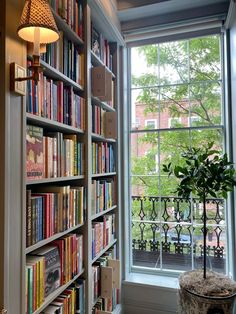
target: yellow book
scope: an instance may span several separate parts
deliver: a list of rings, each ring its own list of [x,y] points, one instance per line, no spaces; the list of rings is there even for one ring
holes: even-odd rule
[[[45,257],[41,258],[40,263],[40,307],[44,301],[44,292],[45,288],[44,281],[44,270],[45,258],[43,258]]]
[[[77,135],[75,134],[65,134],[63,135],[64,139],[69,139],[71,141],[70,144],[70,153],[71,157],[70,170],[72,176],[77,175],[78,175],[77,162],[78,155],[77,148]]]

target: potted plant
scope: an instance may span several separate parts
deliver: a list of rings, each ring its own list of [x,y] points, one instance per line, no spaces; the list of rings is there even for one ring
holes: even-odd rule
[[[180,314],[201,313],[212,313],[221,314],[232,313],[232,307],[236,290],[236,283],[226,276],[211,271],[207,271],[206,263],[207,253],[206,251],[207,247],[206,243],[207,233],[207,217],[206,202],[209,197],[213,198],[220,197],[226,199],[228,194],[236,184],[235,171],[232,164],[228,159],[227,154],[222,155],[218,150],[214,149],[213,141],[206,146],[199,148],[190,147],[182,154],[183,162],[183,166],[177,165],[173,167],[171,163],[163,166],[163,171],[178,178],[179,182],[176,191],[179,197],[189,199],[191,195],[199,198],[199,202],[203,203],[203,269],[183,273],[179,278],[180,288]]]

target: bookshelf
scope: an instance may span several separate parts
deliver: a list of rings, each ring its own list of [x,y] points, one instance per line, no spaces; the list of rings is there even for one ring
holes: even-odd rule
[[[120,182],[119,175],[120,171],[119,160],[119,80],[119,47],[121,40],[111,28],[109,36],[106,28],[96,17],[98,13],[94,5],[94,0],[91,4],[85,0],[81,0],[83,11],[83,39],[52,9],[54,17],[60,31],[62,31],[65,37],[78,47],[79,52],[83,55],[83,86],[49,64],[45,60],[41,61],[44,76],[53,82],[63,82],[63,86],[72,90],[77,95],[85,100],[84,128],[77,127],[36,114],[25,111],[23,115],[23,158],[26,160],[27,152],[25,141],[28,125],[39,127],[43,130],[44,137],[48,136],[54,138],[52,134],[61,133],[65,141],[69,135],[75,135],[77,140],[84,144],[84,172],[80,175],[61,175],[54,177],[44,177],[30,180],[26,177],[22,178],[24,194],[22,216],[23,225],[22,238],[23,255],[22,260],[22,271],[24,275],[27,261],[32,254],[50,245],[55,245],[56,241],[61,241],[72,234],[83,235],[83,269],[69,280],[47,296],[42,303],[31,314],[39,314],[69,287],[79,279],[85,279],[85,287],[84,314],[96,313],[92,311],[97,302],[93,302],[92,289],[92,269],[110,250],[114,250],[116,258],[120,258],[120,205],[119,186]],[[32,190],[33,194],[41,193],[42,203],[47,197],[42,193],[55,195],[61,192],[54,192],[55,188],[61,189],[67,186],[72,188],[83,187],[86,191],[86,200],[84,206],[86,213],[83,212],[84,221],[61,231],[57,231],[54,223],[52,234],[27,247],[26,242],[27,218],[27,197],[25,197],[27,190]],[[111,75],[114,87],[114,93],[113,104],[101,100],[92,94],[91,69],[98,66],[104,66]],[[112,112],[116,113],[118,135],[116,139],[108,138],[103,135],[97,134],[92,131],[92,109],[95,105],[107,112]],[[93,173],[92,166],[92,143],[104,143],[113,147],[115,156],[114,165],[114,171],[109,172]],[[93,213],[91,209],[92,201],[92,180],[106,182],[115,182],[113,194],[114,202],[99,212]],[[93,224],[100,223],[111,216],[115,217],[114,222],[115,235],[94,257],[92,254],[92,232]],[[105,38],[109,41],[112,54],[112,69],[105,64],[91,49],[91,22]],[[22,301],[25,300],[25,293],[29,279],[22,275]],[[113,308],[112,313],[120,313],[122,307],[118,304]],[[23,301],[20,313],[26,313],[27,302]],[[39,207],[35,212],[39,215]],[[22,164],[27,166],[26,161]],[[68,215],[66,222],[70,219]]]

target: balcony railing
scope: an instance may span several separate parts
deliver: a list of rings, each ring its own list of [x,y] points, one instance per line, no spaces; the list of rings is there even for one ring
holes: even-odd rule
[[[187,270],[195,268],[200,268],[202,264],[203,248],[203,206],[197,198],[190,199],[175,197],[132,196],[132,234],[133,256],[133,265],[154,268],[177,270]],[[225,272],[226,239],[225,228],[225,220],[224,199],[207,199],[207,226],[208,230],[207,235],[207,266],[211,269],[220,272]]]

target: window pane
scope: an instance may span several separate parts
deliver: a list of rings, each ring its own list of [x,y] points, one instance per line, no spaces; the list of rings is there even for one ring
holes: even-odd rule
[[[189,109],[188,88],[188,84],[184,85],[170,86],[160,88],[160,128],[174,128],[183,127],[187,126],[188,122],[189,114]]]
[[[188,41],[177,41],[175,42],[171,42],[160,44],[159,48],[160,60],[160,85],[173,84],[180,83],[188,81]]]
[[[131,81],[132,87],[136,87],[155,86],[158,84],[157,68],[158,56],[158,46],[156,45],[147,45],[149,46],[144,46],[137,48],[132,48],[131,51],[131,77],[132,75]]]
[[[222,150],[223,152],[223,130],[221,129],[204,129],[199,130],[191,130],[191,140],[192,146],[199,147],[203,146],[210,142],[214,142],[217,149],[218,150]]]
[[[133,90],[132,93],[132,119],[131,124],[132,130],[140,130],[149,129],[151,128],[150,123],[148,125],[147,121],[152,121],[152,125],[154,124],[155,125],[154,129],[158,127],[159,123],[159,119],[158,100],[159,96],[158,95],[158,89],[156,88],[144,88],[146,89],[141,89]]]
[[[164,224],[163,226],[162,247],[163,254],[162,263],[162,268],[165,269],[181,271],[192,270],[191,251],[191,234],[187,226],[181,228],[180,225],[172,224]]]
[[[198,84],[190,85],[190,100],[191,104],[190,106],[191,114],[191,118],[194,117],[198,119],[198,121],[195,121],[195,126],[211,125],[217,125],[221,124],[221,118],[222,114],[221,109],[222,105],[221,104],[221,83],[205,83],[203,84]]]
[[[220,48],[220,37],[216,35],[217,36],[211,36],[191,39],[189,42],[189,49],[190,69],[189,69],[191,81],[202,81],[219,80],[221,76]]]

